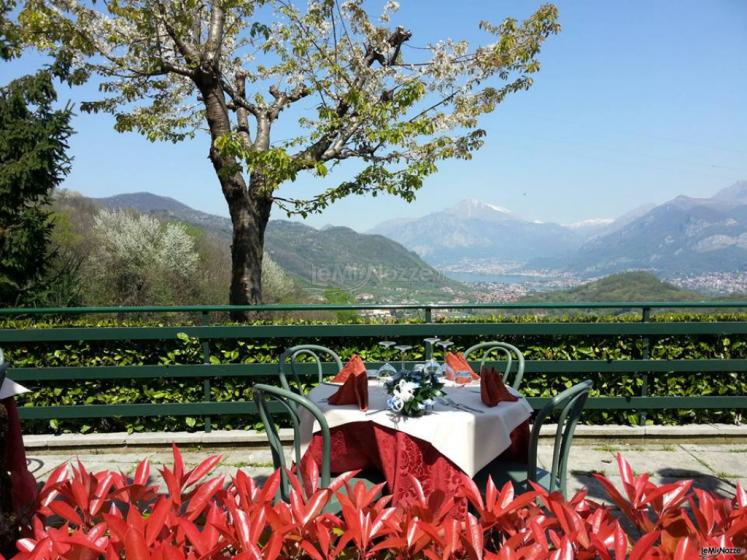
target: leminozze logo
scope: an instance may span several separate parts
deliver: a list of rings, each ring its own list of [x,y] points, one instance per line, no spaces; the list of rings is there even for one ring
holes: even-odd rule
[[[747,552],[744,548],[738,547],[706,547],[701,549],[701,558],[705,559],[708,558],[717,557],[723,555],[742,555]]]

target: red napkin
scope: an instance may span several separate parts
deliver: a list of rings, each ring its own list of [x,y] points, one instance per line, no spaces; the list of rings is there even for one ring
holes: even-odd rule
[[[359,373],[347,376],[347,379],[337,392],[328,399],[328,403],[338,405],[357,404],[360,410],[368,410],[368,380],[364,370],[363,374]]]
[[[518,397],[509,392],[503,381],[502,375],[493,368],[484,367],[481,373],[481,397],[482,401],[486,406],[493,407],[499,403],[505,401],[517,401]]]
[[[357,354],[353,354],[353,355],[338,374],[333,378],[332,382],[345,382],[351,374],[357,375],[362,373],[365,374],[366,370],[365,364]]]
[[[447,379],[454,381],[454,373],[461,371],[466,371],[470,372],[472,376],[472,380],[477,380],[481,377],[473,371],[470,365],[466,360],[461,352],[455,354],[451,352],[448,352],[445,358],[446,365],[450,367],[453,372],[451,375],[447,374]],[[462,382],[466,383],[470,380],[458,380]]]

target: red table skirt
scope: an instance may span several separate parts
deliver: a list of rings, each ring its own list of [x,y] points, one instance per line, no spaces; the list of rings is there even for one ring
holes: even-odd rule
[[[414,475],[422,486],[426,496],[437,490],[443,491],[446,496],[455,496],[464,472],[451,461],[434,448],[432,444],[399,431],[370,422],[355,422],[331,429],[331,473],[338,474],[353,470],[375,470],[383,474],[390,492],[393,496],[393,505],[414,494],[414,485],[409,475]],[[505,460],[528,462],[529,422],[525,421],[511,433],[511,446],[499,456]],[[302,460],[301,471],[308,472],[304,463],[313,459],[320,467],[322,454],[322,436],[316,433]]]
[[[21,425],[14,397],[9,397],[0,401],[0,403],[6,407],[8,422],[6,438],[5,460],[6,466],[10,473],[11,485],[11,496],[14,512],[23,518],[30,513],[34,505],[36,494],[36,481],[33,475],[29,472],[27,464],[21,429]]]

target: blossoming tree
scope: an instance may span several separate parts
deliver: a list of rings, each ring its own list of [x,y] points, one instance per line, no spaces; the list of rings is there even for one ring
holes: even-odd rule
[[[477,126],[480,115],[491,112],[509,93],[529,88],[539,67],[537,56],[545,39],[559,30],[556,7],[547,4],[523,22],[508,18],[500,24],[480,23],[489,40],[484,46],[472,47],[465,41],[445,40],[411,48],[412,31],[390,23],[398,4],[389,0],[377,18],[368,14],[365,0],[312,0],[303,7],[291,0],[110,0],[99,4],[81,0],[28,0],[19,16],[25,39],[71,67],[71,80],[80,82],[95,74],[101,79],[101,97],[81,105],[84,111],[113,113],[118,131],[138,131],[151,140],[181,141],[206,126],[210,139],[209,154],[233,221],[231,304],[260,303],[264,234],[273,203],[291,214],[308,215],[347,195],[386,192],[411,201],[426,177],[436,171],[439,160],[467,157],[482,145],[485,132]],[[277,189],[305,172],[324,178],[331,168],[347,160],[359,161],[346,179],[299,198],[281,197]],[[279,120],[292,121],[294,133],[290,138],[272,134]]]

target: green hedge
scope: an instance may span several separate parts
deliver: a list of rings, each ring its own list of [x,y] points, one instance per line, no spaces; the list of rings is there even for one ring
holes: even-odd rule
[[[97,366],[160,364],[200,364],[204,359],[199,341],[185,337],[180,340],[18,344],[5,345],[6,359],[15,367]],[[43,406],[85,404],[158,403],[196,402],[204,399],[201,379],[175,379],[45,382],[31,383],[32,391],[19,399],[21,406]],[[504,338],[523,350],[528,360],[622,360],[642,358],[643,342],[640,337],[574,336],[570,337],[517,336]],[[357,352],[364,360],[377,361],[392,359],[395,355],[377,345],[379,338],[304,339],[218,340],[210,342],[212,363],[275,363],[285,348],[302,342],[323,344],[336,350],[344,359]],[[147,417],[28,422],[25,429],[30,433],[183,430],[202,430],[205,422],[199,417]],[[747,342],[742,338],[707,336],[651,337],[650,354],[652,359],[728,359],[747,358]],[[658,375],[650,380],[649,395],[664,396],[741,395],[747,393],[747,373],[715,374]],[[606,374],[560,375],[526,374],[521,389],[526,396],[549,396],[587,377],[594,380],[593,396],[636,396],[641,394],[642,378],[631,375]],[[665,410],[647,412],[647,424],[678,424],[698,422],[737,422],[741,411],[727,410]],[[0,328],[155,326],[163,324],[150,320],[112,320],[96,321],[82,319],[73,321],[0,321]],[[215,401],[248,400],[252,397],[251,383],[275,380],[256,378],[217,378],[211,380],[211,399]],[[551,320],[579,322],[640,321],[640,316],[630,314],[614,316],[555,316],[551,318],[525,315],[508,317],[480,317],[473,320],[532,322]],[[591,423],[640,424],[639,414],[634,411],[585,411],[584,422]],[[668,314],[654,315],[653,320],[676,321],[746,321],[747,314]],[[256,417],[212,417],[212,426],[217,429],[248,429],[257,427]],[[463,349],[479,341],[479,337],[453,337],[456,348]],[[418,346],[422,351],[422,340],[401,338],[400,342],[416,346],[409,359],[419,359]]]

